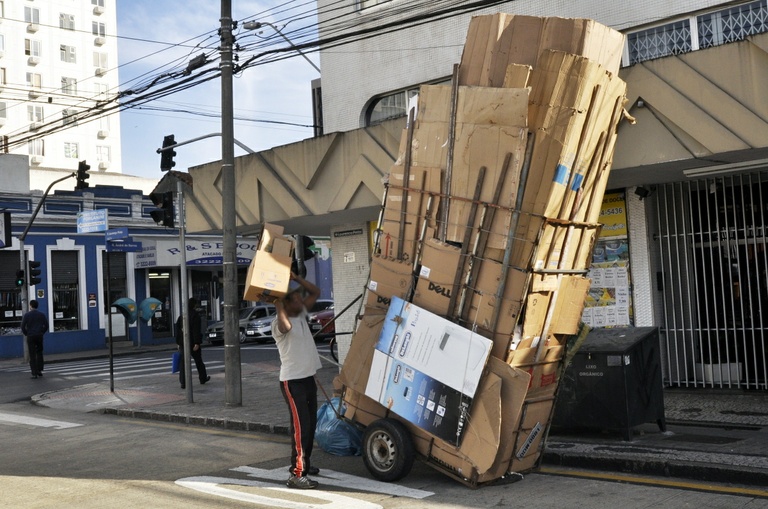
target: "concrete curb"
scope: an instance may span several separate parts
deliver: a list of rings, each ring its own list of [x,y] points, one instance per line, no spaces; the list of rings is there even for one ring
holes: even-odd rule
[[[673,478],[678,479],[685,479],[701,482],[731,483],[745,485],[764,487],[768,486],[768,474],[765,470],[741,466],[736,467],[720,464],[712,464],[686,461],[666,460],[650,460],[623,455],[608,457],[603,456],[599,457],[575,454],[569,454],[558,451],[547,449],[544,454],[542,463],[548,466],[555,466],[586,469]]]

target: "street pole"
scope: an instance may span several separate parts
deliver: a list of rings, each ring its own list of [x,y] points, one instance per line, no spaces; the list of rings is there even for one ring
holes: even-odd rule
[[[229,406],[240,406],[242,402],[242,390],[240,348],[238,328],[237,302],[236,229],[234,154],[234,129],[233,84],[232,80],[233,66],[232,5],[231,0],[221,0],[221,43],[221,75],[222,167],[221,171],[222,189],[223,268],[224,278],[224,321],[225,403]]]
[[[181,306],[183,337],[181,338],[183,346],[183,359],[180,360],[183,364],[185,368],[185,382],[187,403],[193,403],[192,373],[191,368],[191,353],[192,353],[190,316],[188,303],[189,295],[187,272],[185,230],[186,232],[184,200],[181,180],[177,180],[177,197],[176,201],[178,209],[179,227],[179,248],[181,253],[180,270],[181,294]]]

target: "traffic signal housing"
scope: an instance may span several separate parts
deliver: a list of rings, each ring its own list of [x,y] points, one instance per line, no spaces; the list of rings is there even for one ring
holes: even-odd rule
[[[161,160],[160,167],[161,171],[168,171],[172,169],[177,163],[172,159],[176,156],[176,151],[172,149],[166,147],[175,146],[175,135],[168,135],[164,137],[161,153]]]
[[[27,272],[29,279],[29,285],[33,286],[41,283],[41,278],[39,277],[41,274],[41,269],[39,268],[42,262],[31,260],[27,261]]]
[[[24,270],[17,270],[16,273],[16,278],[15,283],[17,287],[21,287],[24,286],[25,282],[25,274]]]
[[[156,193],[151,193],[150,198],[154,204],[158,209],[150,211],[150,215],[156,223],[167,227],[174,228],[175,226],[175,218],[173,202],[173,192]]]
[[[91,177],[88,171],[90,169],[90,165],[87,164],[85,160],[79,162],[78,167],[76,174],[77,184],[76,182],[75,190],[81,190],[89,188],[89,184],[85,181]]]

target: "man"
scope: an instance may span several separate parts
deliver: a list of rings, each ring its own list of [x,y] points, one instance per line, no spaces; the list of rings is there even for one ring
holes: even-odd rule
[[[31,378],[36,379],[43,376],[42,372],[44,367],[43,352],[43,339],[44,335],[48,330],[48,320],[46,315],[38,310],[38,301],[32,299],[29,303],[30,310],[23,316],[21,324],[21,331],[26,337],[29,353],[29,361],[32,374]]]
[[[290,414],[292,446],[290,476],[287,482],[288,488],[303,489],[311,489],[318,487],[318,482],[310,479],[307,474],[316,475],[320,470],[310,465],[317,418],[317,388],[314,376],[321,365],[320,358],[307,322],[307,309],[311,308],[320,295],[320,288],[291,272],[291,281],[297,283],[283,299],[278,299],[275,303],[277,313],[272,325],[272,332],[280,355],[281,365],[279,378],[282,393],[289,408]],[[307,292],[305,297],[302,290]]]
[[[191,356],[194,360],[197,370],[201,385],[207,383],[211,378],[208,374],[202,358],[202,350],[201,346],[202,340],[201,317],[197,309],[197,302],[195,298],[189,298],[189,305],[188,316],[190,331],[190,343],[192,346]],[[182,389],[186,389],[186,383],[185,372],[186,364],[184,361],[184,347],[183,328],[178,327],[179,332],[176,339],[179,346],[179,351],[181,355],[181,359],[179,373],[180,384]]]

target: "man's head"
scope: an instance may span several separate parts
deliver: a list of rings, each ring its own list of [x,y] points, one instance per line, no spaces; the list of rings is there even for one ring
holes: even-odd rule
[[[304,297],[301,285],[297,285],[295,286],[291,286],[283,301],[286,312],[290,316],[295,316],[301,313],[304,307],[303,301]]]
[[[188,302],[189,308],[192,309],[196,308],[197,304],[197,302],[196,298],[192,297],[188,299]]]
[[[29,305],[31,309],[37,309],[39,304],[37,300],[30,300]]]

